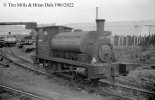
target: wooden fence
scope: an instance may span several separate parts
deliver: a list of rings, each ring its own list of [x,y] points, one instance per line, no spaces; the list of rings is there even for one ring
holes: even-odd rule
[[[149,44],[155,44],[155,35],[141,36],[122,36],[114,35],[116,36],[112,36],[111,39],[111,43],[115,46],[136,46],[141,44],[145,42],[146,45],[146,43]]]

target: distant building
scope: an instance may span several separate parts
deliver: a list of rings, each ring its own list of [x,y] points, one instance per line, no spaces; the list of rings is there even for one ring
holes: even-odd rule
[[[130,35],[135,35],[137,36],[142,35],[142,36],[151,34],[155,34],[155,20],[150,20],[146,21],[124,21],[110,22],[106,21],[105,24],[105,31],[112,31],[112,35],[121,35],[125,36]],[[96,30],[96,23],[91,22],[89,23],[76,23],[66,24],[66,26],[78,29],[81,29],[85,31],[91,31]],[[149,29],[149,26],[146,25],[154,25],[150,27],[150,31]]]
[[[9,33],[10,31],[12,35],[13,34],[28,34],[32,31],[29,29],[25,29],[25,27],[24,26],[14,25],[0,25],[0,35],[5,35]]]

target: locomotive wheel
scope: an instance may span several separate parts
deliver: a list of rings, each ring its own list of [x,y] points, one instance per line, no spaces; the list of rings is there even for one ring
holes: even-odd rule
[[[57,69],[56,67],[57,67],[56,63],[53,63],[52,66],[51,70],[54,71],[58,70]]]
[[[0,61],[3,61],[3,57],[0,56]]]
[[[91,85],[92,87],[96,86],[95,87],[99,85],[99,79],[92,79],[91,82],[90,86]]]
[[[77,82],[81,82],[82,80],[81,76],[80,78],[79,76],[76,72],[74,75],[74,79],[72,80],[75,80]]]

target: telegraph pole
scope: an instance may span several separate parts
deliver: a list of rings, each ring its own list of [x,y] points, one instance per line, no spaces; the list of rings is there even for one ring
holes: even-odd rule
[[[149,34],[150,36],[151,28],[151,27],[155,27],[155,25],[145,25],[143,26],[148,26],[149,28]]]
[[[155,25],[146,25],[144,26],[148,26],[149,30],[149,44],[151,39],[150,40],[151,37],[151,33],[150,35],[151,29],[151,27],[155,27]]]

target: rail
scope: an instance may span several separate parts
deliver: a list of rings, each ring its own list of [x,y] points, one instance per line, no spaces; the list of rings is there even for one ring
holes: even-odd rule
[[[93,91],[94,91],[99,94],[104,95],[108,95],[121,100],[136,100],[133,98],[131,98],[119,95],[112,93],[110,93],[105,91],[99,90],[101,89],[96,90],[95,88],[91,88],[86,86],[79,85],[79,87],[85,87],[87,90],[88,88]],[[14,61],[10,58],[6,58],[9,59],[16,64],[27,69],[28,70],[29,70],[42,74],[50,77],[51,75],[52,74],[48,74],[48,73],[34,68],[28,67],[27,66],[15,61],[14,59]],[[124,88],[133,90],[142,92],[155,95],[155,93],[154,92],[146,91],[146,90],[133,87],[131,87],[124,85],[118,84],[114,84],[116,86]],[[6,53],[10,55],[12,55],[10,54],[12,53]],[[12,56],[15,56],[15,53],[14,55],[13,53]],[[16,57],[19,59],[17,56],[19,55],[16,55]],[[4,51],[2,52],[6,52],[8,51]],[[109,83],[108,83],[108,84],[113,85]],[[22,57],[19,58],[22,59]],[[27,59],[26,61],[28,61]]]
[[[25,91],[20,89],[15,88],[10,86],[5,86],[7,85],[0,84],[0,88],[1,87],[10,91],[17,92],[28,96],[42,100],[50,100],[48,99],[47,99],[41,96],[28,92]]]

